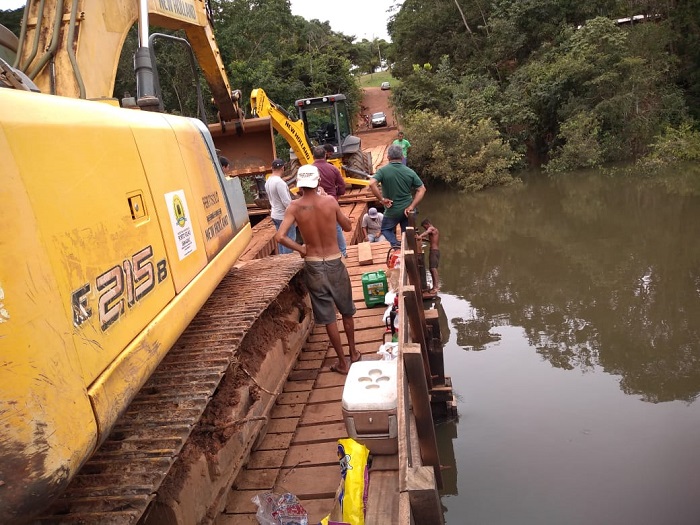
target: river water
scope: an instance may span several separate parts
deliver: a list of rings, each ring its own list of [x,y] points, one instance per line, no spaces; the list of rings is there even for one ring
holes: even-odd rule
[[[437,426],[445,489],[441,495],[448,525],[700,524],[700,386],[700,193],[699,176],[685,173],[664,178],[636,180],[580,172],[552,179],[540,175],[519,186],[466,195],[431,187],[421,205],[419,219],[429,217],[441,233],[440,294],[437,306],[441,315],[446,366],[458,398],[459,421]]]

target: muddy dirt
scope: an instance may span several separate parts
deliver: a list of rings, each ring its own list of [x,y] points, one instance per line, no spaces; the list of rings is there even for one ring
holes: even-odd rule
[[[362,149],[367,150],[380,146],[391,144],[392,141],[397,138],[398,124],[398,120],[395,115],[394,109],[390,102],[391,90],[382,90],[378,87],[363,88],[363,94],[362,113],[370,115],[376,112],[383,111],[387,116],[387,127],[375,128],[368,128],[362,123],[356,133],[362,139]],[[363,122],[360,117],[359,122]]]
[[[266,355],[266,350],[279,340],[284,341],[287,334],[292,333],[303,317],[311,315],[310,310],[303,300],[306,292],[301,275],[297,275],[290,282],[288,286],[262,314],[242,340],[235,357],[236,362],[232,363],[205,411],[198,425],[194,430],[181,452],[168,477],[159,491],[161,497],[175,499],[182,488],[192,465],[203,455],[211,462],[215,462],[216,454],[237,431],[245,421],[246,412],[260,396],[259,387],[251,377],[255,377]],[[286,343],[283,348],[286,354],[290,349]]]

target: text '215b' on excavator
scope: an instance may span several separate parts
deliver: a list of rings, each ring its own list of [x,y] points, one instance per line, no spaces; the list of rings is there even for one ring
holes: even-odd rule
[[[231,90],[213,37],[207,1],[199,0],[30,0],[26,4],[19,39],[0,38],[6,57],[17,55],[13,62],[0,58],[0,218],[2,225],[0,268],[0,522],[22,521],[45,508],[65,487],[91,454],[251,240],[251,228],[239,178],[223,174],[217,158],[219,152],[232,160],[233,175],[263,173],[275,155],[269,119],[243,120],[236,92]],[[199,120],[160,113],[157,83],[151,64],[149,22],[158,26],[183,30],[214,96],[221,121],[208,126]],[[112,97],[118,60],[127,32],[138,20],[139,48],[134,56],[138,94],[129,110]]]

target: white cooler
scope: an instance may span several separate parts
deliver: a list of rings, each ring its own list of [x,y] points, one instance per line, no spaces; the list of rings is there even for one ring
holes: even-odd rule
[[[397,399],[397,383],[396,378],[397,360],[383,361],[360,361],[352,364],[345,382],[342,397],[342,410],[348,435],[365,446],[374,454],[394,454],[398,452]]]

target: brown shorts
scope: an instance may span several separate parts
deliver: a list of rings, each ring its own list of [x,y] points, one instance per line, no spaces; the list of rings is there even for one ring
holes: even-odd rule
[[[304,277],[305,283],[310,293],[314,319],[317,324],[327,325],[336,321],[336,307],[342,316],[353,316],[356,310],[352,297],[352,290],[349,276],[342,258],[321,261],[305,261],[304,270]]]
[[[440,254],[439,250],[433,250],[431,249],[429,253],[429,269],[437,269],[439,264],[440,256]]]

